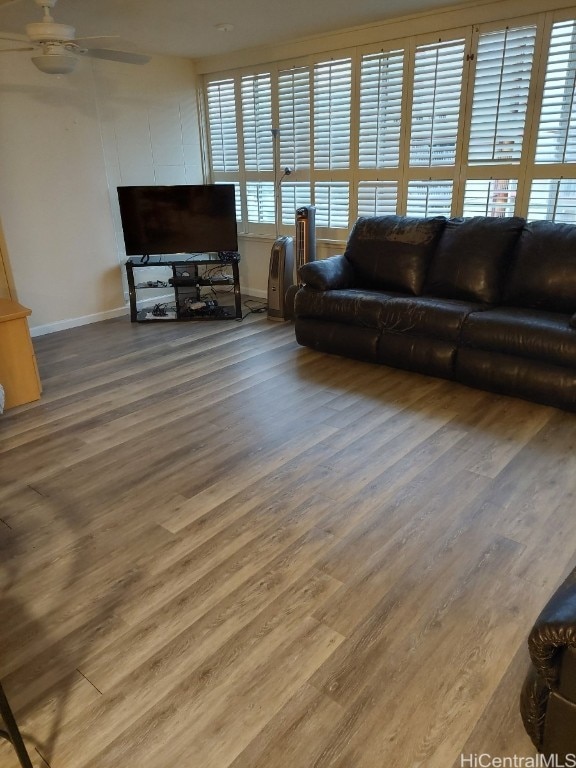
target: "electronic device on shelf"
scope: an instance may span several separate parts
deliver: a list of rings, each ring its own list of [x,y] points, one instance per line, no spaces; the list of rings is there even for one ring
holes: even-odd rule
[[[240,256],[239,252],[235,251],[220,251],[218,255],[221,262],[226,263],[231,263],[240,261]]]
[[[190,255],[202,256],[211,253],[216,254],[216,259],[233,262],[239,260],[236,215],[235,188],[233,184],[215,184],[211,185],[139,186],[117,187],[126,254],[130,256],[140,255],[144,263],[149,262],[151,256],[169,254],[174,257]]]

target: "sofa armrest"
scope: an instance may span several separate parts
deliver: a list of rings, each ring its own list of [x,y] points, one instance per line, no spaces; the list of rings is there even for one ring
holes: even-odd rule
[[[298,274],[301,281],[311,288],[319,290],[344,289],[351,287],[353,280],[353,269],[348,260],[342,255],[338,255],[327,258],[303,264],[298,270]]]
[[[562,653],[567,646],[576,646],[576,571],[574,571],[555,593],[537,619],[530,633],[528,640],[528,646],[531,658],[535,668],[552,690],[557,686],[561,663]]]
[[[550,690],[535,669],[531,666],[524,682],[520,697],[520,711],[525,729],[538,750],[541,750],[544,739],[544,730],[547,705],[550,694]]]

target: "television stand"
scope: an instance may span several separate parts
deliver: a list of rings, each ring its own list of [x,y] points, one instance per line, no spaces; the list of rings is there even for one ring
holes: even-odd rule
[[[159,322],[193,320],[242,320],[242,310],[238,263],[240,255],[229,252],[214,255],[202,254],[159,256],[132,256],[125,262],[129,294],[131,322]]]

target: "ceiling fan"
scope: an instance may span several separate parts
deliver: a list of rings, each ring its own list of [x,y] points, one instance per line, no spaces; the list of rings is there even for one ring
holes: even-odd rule
[[[55,22],[50,12],[58,0],[34,0],[43,10],[43,20],[26,25],[26,35],[31,46],[20,48],[0,49],[0,53],[20,51],[38,51],[38,55],[32,57],[32,61],[40,71],[50,74],[67,74],[73,71],[79,55],[133,64],[144,64],[151,60],[149,56],[133,52],[97,47],[105,41],[110,43],[111,37],[94,37],[76,38],[74,26]],[[0,40],[7,40],[13,42],[25,42],[22,37],[10,36],[0,33]]]

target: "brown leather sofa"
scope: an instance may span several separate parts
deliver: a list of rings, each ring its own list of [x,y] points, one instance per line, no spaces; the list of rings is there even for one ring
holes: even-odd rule
[[[296,341],[315,350],[348,356],[454,380],[475,387],[516,396],[576,411],[576,226],[542,221],[528,223],[519,217],[453,219],[449,218],[361,217],[351,231],[344,254],[302,265],[298,274],[304,285],[296,294],[294,309]]]
[[[547,756],[558,755],[558,765],[565,764],[566,757],[576,755],[576,571],[574,571],[555,593],[537,619],[529,635],[528,644],[532,664],[525,681],[520,698],[521,715],[526,729],[538,751]]]

